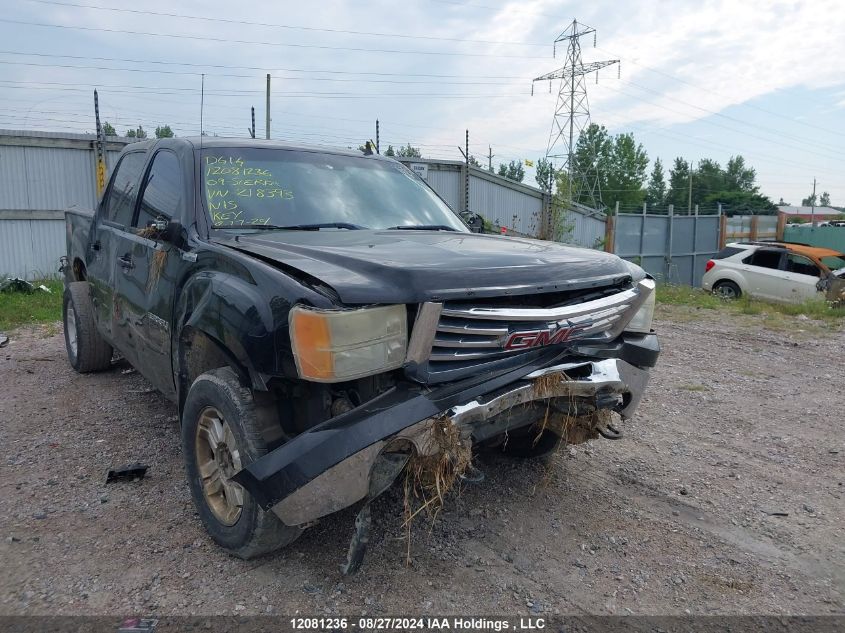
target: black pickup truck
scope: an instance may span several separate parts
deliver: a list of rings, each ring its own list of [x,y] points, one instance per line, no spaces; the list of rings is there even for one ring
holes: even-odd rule
[[[93,216],[68,211],[64,328],[69,362],[79,373],[109,369],[115,350],[178,407],[188,483],[202,521],[215,541],[234,554],[248,559],[292,542],[313,520],[361,502],[347,570],[359,563],[370,519],[369,501],[390,486],[412,459],[446,450],[435,436],[448,426],[464,445],[526,456],[544,454],[562,443],[622,435],[609,412],[628,418],[635,411],[660,348],[651,327],[655,284],[641,268],[609,254],[542,241],[474,233],[422,180],[396,161],[381,156],[239,139],[179,139],[136,142],[123,151]]]

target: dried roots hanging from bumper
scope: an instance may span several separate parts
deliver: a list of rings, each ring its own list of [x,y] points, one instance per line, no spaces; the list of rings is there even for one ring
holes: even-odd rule
[[[407,548],[406,563],[411,564],[410,547],[412,521],[418,514],[425,513],[433,522],[442,508],[449,493],[460,486],[461,478],[471,465],[472,457],[471,440],[462,436],[459,429],[447,416],[432,421],[428,450],[417,452],[411,457],[406,468],[404,487],[404,521],[403,526],[406,530]]]

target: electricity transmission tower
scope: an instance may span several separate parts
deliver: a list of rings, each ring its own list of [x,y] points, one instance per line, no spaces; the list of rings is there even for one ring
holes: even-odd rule
[[[590,148],[592,152],[590,169],[574,160],[575,147],[579,134],[590,125],[590,116],[586,85],[586,75],[605,67],[619,62],[619,60],[609,60],[584,64],[582,60],[580,38],[592,33],[595,47],[595,29],[573,20],[571,24],[554,41],[555,51],[557,43],[567,41],[567,54],[565,63],[561,68],[533,79],[532,90],[533,96],[533,83],[539,81],[549,81],[549,89],[551,93],[553,79],[560,79],[559,91],[546,153],[546,160],[563,159],[564,163],[562,168],[568,175],[569,200],[577,198],[595,208],[602,207],[595,148]]]

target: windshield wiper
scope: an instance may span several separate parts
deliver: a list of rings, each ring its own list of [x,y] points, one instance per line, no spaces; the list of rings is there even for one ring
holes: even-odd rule
[[[390,227],[385,230],[435,230],[456,231],[456,229],[450,226],[446,225],[430,224],[432,225],[410,225],[396,226]]]
[[[213,228],[224,229],[250,229],[273,230],[318,230],[324,228],[333,228],[353,230],[361,230],[367,228],[365,227],[349,223],[336,222],[334,223],[321,223],[307,224],[287,225],[283,226],[266,224],[250,224],[223,226],[216,226]]]

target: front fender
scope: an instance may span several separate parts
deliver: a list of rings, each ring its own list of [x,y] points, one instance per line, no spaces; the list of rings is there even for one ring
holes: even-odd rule
[[[273,349],[274,317],[268,303],[259,290],[258,286],[232,274],[212,271],[202,271],[194,276],[182,290],[177,308],[177,321],[180,325],[177,340],[181,341],[183,331],[187,328],[192,328],[204,333],[223,347],[248,374],[254,388],[260,388],[263,384],[259,373],[276,370]]]

